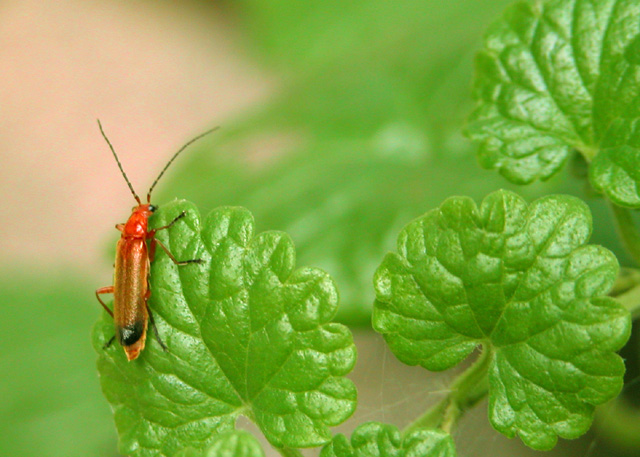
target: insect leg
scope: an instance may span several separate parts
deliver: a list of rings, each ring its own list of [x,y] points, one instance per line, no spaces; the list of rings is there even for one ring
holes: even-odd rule
[[[170,223],[164,226],[155,229],[150,232],[156,233],[155,232],[157,231],[167,229],[174,225],[177,221],[186,216],[186,212],[182,211],[179,215],[174,218]]]
[[[149,259],[152,263],[155,257],[156,243],[159,242],[155,239],[155,235],[158,230],[162,230],[170,228],[173,225],[179,220],[185,216],[186,216],[186,212],[182,211],[179,215],[174,218],[170,223],[164,226],[148,231],[146,238],[151,240],[149,248]],[[178,264],[175,259],[163,245],[163,248],[168,254],[174,262]]]
[[[204,262],[202,259],[193,259],[181,261],[178,261],[169,250],[162,242],[155,238],[153,238],[151,242],[152,248],[149,250],[155,250],[155,246],[152,246],[156,243],[161,247],[173,262],[174,264],[179,265],[186,265],[192,263],[196,263],[200,264]]]
[[[155,258],[156,247],[157,241],[156,239],[152,237],[150,242],[149,245],[149,249],[148,254],[149,262],[153,262]]]
[[[105,294],[114,293],[114,287],[112,286],[106,286],[108,287],[103,287],[96,290],[96,296],[98,300],[103,307],[111,316],[113,319],[113,313],[106,305],[101,299],[99,295],[101,294]]]
[[[111,346],[115,339],[115,335],[108,340],[108,342],[103,345],[103,349],[106,349]]]
[[[145,301],[145,302],[147,309],[152,330],[156,339],[164,351],[167,352],[168,350],[167,346],[165,345],[160,337],[159,333],[157,329],[153,315],[148,305],[148,302]]]
[[[112,312],[101,299],[99,295],[102,294],[114,293],[113,286],[106,287],[100,288],[96,290],[96,296],[98,300],[106,311],[110,314],[113,319],[113,312]],[[108,342],[103,345],[103,349],[107,348],[112,344],[115,339],[115,335],[110,338]]]

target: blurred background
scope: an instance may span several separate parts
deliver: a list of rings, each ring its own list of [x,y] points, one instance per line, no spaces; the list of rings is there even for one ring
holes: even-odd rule
[[[108,404],[101,394],[88,334],[101,309],[92,292],[98,287],[110,285],[116,233],[113,225],[126,219],[134,202],[97,127],[96,118],[100,118],[137,192],[143,195],[164,164],[184,141],[217,124],[222,128],[183,155],[158,186],[153,200],[159,204],[178,197],[194,201],[204,214],[219,205],[245,205],[255,214],[258,230],[281,229],[292,235],[298,251],[298,264],[324,267],[338,282],[342,306],[338,319],[352,326],[359,351],[359,362],[352,376],[360,392],[358,412],[338,430],[347,433],[364,420],[388,421],[402,427],[442,396],[453,373],[432,374],[399,363],[369,326],[373,272],[405,224],[452,195],[469,195],[477,199],[497,188],[515,188],[495,173],[478,168],[473,147],[460,132],[472,107],[471,88],[474,52],[481,44],[482,32],[510,2],[506,0],[396,0],[309,1],[289,0],[182,1],[62,0],[54,2],[3,0],[0,4],[0,226],[0,456],[118,456],[115,429]],[[594,430],[581,440],[560,443],[551,456],[637,456],[640,452],[640,396],[632,381],[638,377],[637,338],[623,352],[629,364],[629,384],[620,402],[599,414]],[[585,188],[583,165],[576,161],[551,181],[517,190],[528,199],[549,193],[568,192],[586,199],[594,211],[594,241],[615,251],[623,264],[629,262],[616,240],[607,208]],[[484,404],[463,419],[456,438],[459,455],[530,456],[540,455],[490,429]]]

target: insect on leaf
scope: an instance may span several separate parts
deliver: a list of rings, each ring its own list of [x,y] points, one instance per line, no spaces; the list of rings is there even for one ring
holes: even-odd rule
[[[312,268],[294,268],[295,252],[291,239],[282,232],[253,233],[253,216],[243,208],[227,207],[214,210],[201,225],[197,210],[191,203],[175,201],[157,211],[153,221],[154,226],[163,226],[184,210],[188,215],[169,229],[158,233],[158,237],[178,259],[203,259],[205,263],[177,266],[159,249],[152,265],[150,305],[161,337],[169,350],[164,352],[150,334],[139,360],[127,363],[121,348],[114,344],[104,351],[103,345],[113,334],[113,324],[106,312],[94,329],[94,346],[99,355],[98,364],[103,392],[112,406],[120,438],[120,452],[137,457],[169,456],[184,448],[204,449],[212,443],[217,434],[231,431],[238,416],[242,414],[254,421],[274,446],[298,448],[322,445],[331,439],[329,427],[339,424],[351,415],[355,407],[356,391],[352,382],[344,377],[354,367],[356,355],[351,334],[345,326],[329,322],[337,311],[337,292],[332,279],[323,271]]]

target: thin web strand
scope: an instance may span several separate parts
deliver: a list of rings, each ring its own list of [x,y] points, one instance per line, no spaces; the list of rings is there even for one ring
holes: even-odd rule
[[[166,171],[176,158],[189,146],[198,140],[220,128],[217,126],[197,136],[189,141],[180,148],[169,161],[160,173],[151,186],[147,194],[147,202],[150,202],[151,195],[152,191],[157,183],[161,178]]]

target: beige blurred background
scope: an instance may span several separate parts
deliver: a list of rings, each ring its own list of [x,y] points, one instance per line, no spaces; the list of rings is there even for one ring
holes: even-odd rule
[[[223,122],[269,93],[269,78],[249,63],[233,45],[233,27],[219,13],[214,2],[188,1],[177,2],[68,0],[55,1],[3,0],[0,4],[0,181],[1,208],[0,247],[4,261],[45,270],[63,265],[83,271],[99,271],[104,283],[109,265],[104,265],[101,246],[116,222],[123,222],[134,202],[97,127],[96,118],[100,118],[138,194],[144,194],[164,164],[180,145],[216,121]]]

